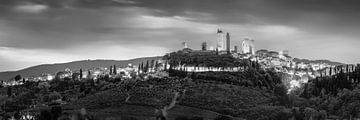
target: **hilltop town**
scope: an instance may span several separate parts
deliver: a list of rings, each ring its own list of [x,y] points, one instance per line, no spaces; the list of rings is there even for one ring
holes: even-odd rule
[[[208,43],[204,42],[201,45],[201,49],[197,50],[189,48],[186,42],[182,42],[182,49],[178,51],[195,55],[199,55],[214,54],[219,55],[228,54],[237,59],[243,60],[247,59],[258,62],[263,69],[273,69],[277,72],[281,72],[289,75],[283,79],[287,80],[289,90],[296,87],[300,87],[301,84],[306,83],[308,79],[312,79],[320,75],[326,68],[333,67],[340,64],[318,63],[305,62],[299,61],[295,61],[293,57],[290,56],[288,50],[278,51],[280,52],[262,49],[255,51],[255,40],[248,38],[244,38],[240,47],[231,44],[231,38],[230,33],[226,33],[219,29],[218,29],[216,33],[217,34],[216,43],[216,47],[208,46]],[[60,70],[55,73],[42,73],[39,75],[26,76],[22,76],[22,80],[15,80],[15,75],[12,81],[5,82],[1,84],[5,86],[20,85],[27,81],[44,81],[50,81],[54,79],[62,79],[66,78],[75,79],[79,80],[87,78],[93,79],[97,79],[104,76],[112,78],[133,78],[143,72],[140,68],[142,64],[136,65],[129,63],[125,66],[108,65],[111,67],[101,66],[95,67],[90,69],[86,69],[72,70],[68,68],[64,70]],[[152,72],[159,71],[167,69],[163,67],[169,66],[168,61],[161,59],[154,60],[148,61],[145,64],[143,61],[142,65],[149,64],[148,70]],[[220,71],[222,70],[210,69],[202,68],[194,69],[194,66],[187,66],[187,71],[192,72],[216,71]]]

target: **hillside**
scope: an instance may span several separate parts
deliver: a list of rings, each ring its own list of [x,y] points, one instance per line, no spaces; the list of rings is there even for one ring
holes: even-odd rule
[[[36,75],[40,75],[42,73],[49,73],[54,74],[59,71],[61,71],[67,68],[71,69],[72,70],[78,70],[81,68],[86,70],[95,67],[108,67],[112,65],[114,65],[119,66],[119,67],[128,65],[130,63],[137,65],[148,60],[155,60],[162,59],[162,57],[158,56],[156,57],[146,57],[133,59],[127,60],[88,60],[76,61],[67,63],[51,64],[47,64],[30,67],[22,70],[17,71],[1,72],[0,73],[0,80],[8,81],[15,76],[19,74],[25,77]]]
[[[306,59],[294,58],[294,60],[292,61],[296,62],[311,63],[326,63],[330,65],[341,65],[345,63],[342,63],[328,60],[312,60]]]
[[[317,64],[322,63],[326,63],[330,65],[341,65],[345,63],[335,62],[337,61],[323,60],[311,60],[307,59],[297,58],[294,57],[293,61],[297,63],[302,63],[300,62],[307,63],[315,63]],[[256,51],[256,55],[262,57],[274,57],[275,55],[277,58],[280,53],[275,51],[270,51],[265,49],[261,49],[261,50]],[[287,54],[286,56],[288,56]]]

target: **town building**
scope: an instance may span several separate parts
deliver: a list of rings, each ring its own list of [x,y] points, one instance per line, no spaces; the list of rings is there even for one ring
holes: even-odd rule
[[[254,44],[255,40],[250,40],[249,38],[245,38],[242,43],[242,50],[244,54],[248,54],[255,55],[255,48]]]
[[[218,29],[217,32],[217,45],[216,49],[219,51],[225,51],[226,49],[226,43],[224,34],[222,30]]]

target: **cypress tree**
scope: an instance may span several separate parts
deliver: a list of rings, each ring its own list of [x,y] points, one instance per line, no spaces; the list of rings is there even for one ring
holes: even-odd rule
[[[148,72],[149,66],[149,61],[147,60],[145,67],[145,70],[144,70],[146,74]]]
[[[138,66],[138,73],[140,73],[141,67],[140,63]]]
[[[11,86],[9,86],[7,92],[8,97],[11,97],[12,93],[12,89]]]
[[[88,73],[88,77],[90,77],[91,73],[89,69]]]
[[[167,69],[167,62],[165,62],[164,69],[165,72]]]
[[[329,76],[333,75],[332,74],[332,67],[330,67],[329,72]]]
[[[151,72],[154,68],[155,60],[151,60],[150,65],[150,70]]]
[[[349,74],[350,76],[349,69],[349,65],[347,63],[346,68],[346,80],[349,80]]]
[[[155,64],[155,70],[157,70],[159,66],[158,67],[159,63],[156,59]]]
[[[112,66],[109,67],[110,71],[109,74],[111,75],[113,73],[112,70]]]
[[[113,74],[117,74],[117,70],[115,65],[114,64],[113,70]]]
[[[144,66],[142,61],[141,66],[141,71],[144,72]]]
[[[83,77],[82,69],[80,69],[80,79],[84,78]]]

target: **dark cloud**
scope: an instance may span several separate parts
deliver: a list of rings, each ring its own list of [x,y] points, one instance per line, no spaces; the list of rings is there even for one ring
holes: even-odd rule
[[[113,6],[118,6],[131,4],[135,4],[137,3],[130,0],[1,0],[0,2],[1,6],[15,6],[21,4],[40,4],[49,6],[53,8],[75,7],[96,8],[106,7]]]

